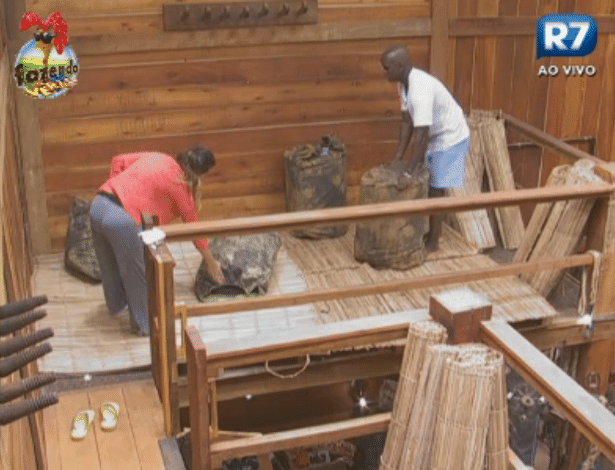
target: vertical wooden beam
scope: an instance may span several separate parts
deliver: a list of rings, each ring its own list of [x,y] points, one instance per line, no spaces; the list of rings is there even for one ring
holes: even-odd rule
[[[430,73],[441,80],[445,85],[448,80],[448,65],[449,43],[449,7],[448,2],[457,0],[432,0],[431,25],[432,25],[430,51]]]
[[[167,433],[169,436],[178,434],[180,430],[179,385],[177,355],[175,311],[174,280],[174,272],[175,262],[166,244],[159,246],[159,253],[162,263],[164,298],[164,306],[161,312],[163,316],[160,321],[165,323],[164,334],[160,334],[166,350],[166,364],[162,363],[167,371],[168,377],[170,416],[170,421],[167,426]]]
[[[146,273],[146,280],[148,288],[148,310],[150,330],[150,349],[152,366],[151,367],[153,379],[155,385],[162,403],[163,397],[161,379],[160,344],[160,339],[158,319],[159,318],[157,297],[156,293],[157,271],[155,254],[149,246],[144,245],[144,254]],[[142,214],[142,229],[147,230],[153,228],[158,222],[157,217],[150,214]]]
[[[37,104],[36,101],[20,93],[13,93],[17,125],[16,129],[18,138],[17,143],[17,153],[22,168],[26,201],[23,202],[27,210],[27,218],[32,248],[35,254],[47,253],[51,247],[48,226],[48,214],[44,189],[45,187],[41,143],[41,136]],[[31,36],[31,32],[19,33],[19,25],[22,17],[26,10],[25,0],[12,0],[4,2],[5,23],[10,45],[9,49],[12,60],[15,57],[21,47]]]
[[[189,414],[191,434],[192,466],[191,470],[210,470],[211,466],[210,451],[208,382],[206,358],[206,349],[196,328],[192,326],[188,326],[183,333],[186,347],[186,356],[189,396]]]
[[[165,433],[170,437],[180,433],[178,372],[175,323],[175,305],[173,272],[175,264],[167,246],[163,243],[156,246],[145,246],[145,255],[146,273],[148,285],[148,311],[150,322],[150,347],[152,355],[152,369],[154,378],[163,407],[164,425]],[[149,218],[141,222],[150,227],[153,223],[153,219]]]

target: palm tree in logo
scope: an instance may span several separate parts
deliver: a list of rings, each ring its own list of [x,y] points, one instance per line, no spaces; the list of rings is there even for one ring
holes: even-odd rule
[[[67,24],[61,13],[56,12],[50,15],[45,23],[37,13],[29,12],[22,17],[20,31],[24,32],[33,26],[37,26],[37,31],[34,36],[36,41],[35,47],[43,52],[43,67],[47,69],[49,57],[52,49],[54,47],[58,54],[62,54],[67,44]]]

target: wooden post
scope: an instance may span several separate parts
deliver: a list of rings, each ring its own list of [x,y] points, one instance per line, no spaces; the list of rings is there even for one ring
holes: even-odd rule
[[[32,99],[17,90],[13,95],[17,125],[15,131],[17,139],[16,146],[23,177],[27,211],[27,220],[29,224],[29,232],[34,253],[39,254],[48,252],[51,247],[48,226],[48,216],[45,192],[44,172],[42,155],[41,136],[38,113],[37,100]],[[4,1],[4,11],[7,31],[10,42],[9,52],[11,57],[11,62],[25,42],[33,37],[31,31],[20,33],[19,26],[23,15],[26,11],[26,4],[25,0]]]
[[[448,0],[432,0],[431,5],[431,34],[430,57],[430,73],[439,79],[445,84],[447,83],[449,52],[449,9]]]
[[[144,254],[146,274],[146,280],[148,288],[148,310],[150,330],[150,347],[152,367],[152,376],[160,398],[162,403],[163,399],[162,389],[160,379],[161,375],[160,354],[160,348],[159,344],[160,340],[158,317],[158,305],[155,286],[156,284],[156,275],[157,269],[155,256],[150,247],[144,244]],[[157,217],[150,214],[142,214],[142,227],[144,231],[153,228],[158,222]]]
[[[161,244],[154,247],[145,246],[145,252],[146,276],[148,284],[148,305],[150,324],[150,346],[152,357],[152,372],[163,407],[164,424],[165,432],[168,436],[173,436],[179,433],[180,429],[178,372],[175,323],[175,305],[173,272],[175,265],[173,258],[165,244]],[[154,223],[154,219],[148,216],[142,219],[144,226],[150,226]]]
[[[192,466],[191,470],[211,470],[210,450],[208,382],[207,371],[207,357],[206,349],[196,328],[188,325],[183,333],[184,337],[183,341],[186,346],[186,358],[189,394],[189,414],[191,434]]]
[[[439,322],[447,328],[449,340],[449,344],[457,344],[475,342],[480,342],[480,321],[491,319],[492,309],[492,305],[482,297],[467,288],[463,288],[444,292],[430,297],[429,313],[432,318]]]
[[[597,199],[589,219],[587,233],[587,248],[601,253],[600,268],[598,274],[596,303],[594,307],[594,318],[598,319],[615,312],[615,291],[612,287],[615,283],[615,196]],[[586,389],[593,394],[605,396],[608,391],[608,381],[611,372],[615,372],[614,352],[615,344],[610,338],[591,342],[579,347],[579,361],[576,380]],[[576,428],[569,436],[567,444],[567,460],[565,466],[565,470],[576,470],[581,460],[586,454],[589,444]],[[610,163],[597,165],[596,172],[607,183],[615,182],[615,164]]]

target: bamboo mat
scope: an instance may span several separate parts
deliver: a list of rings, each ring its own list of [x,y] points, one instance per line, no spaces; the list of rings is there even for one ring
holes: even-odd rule
[[[474,117],[468,117],[467,121],[470,129],[470,147],[466,156],[464,182],[463,186],[459,188],[447,188],[447,196],[463,196],[481,193],[485,167],[485,158],[478,120]],[[451,220],[455,223],[455,228],[469,241],[481,249],[491,248],[496,246],[495,236],[486,208],[473,211],[456,212],[450,215]]]
[[[478,249],[467,242],[454,230],[445,225],[440,250],[427,256],[427,261],[422,265],[406,271],[384,270],[375,270],[366,263],[357,263],[353,256],[353,229],[342,238],[326,240],[301,240],[282,234],[283,243],[294,262],[303,273],[308,289],[313,290],[381,282],[392,280],[462,271],[497,266],[496,262],[487,256],[478,253]],[[317,322],[326,323],[349,319],[428,307],[430,296],[443,291],[465,286],[482,295],[493,304],[493,317],[506,319],[511,322],[552,317],[556,315],[556,311],[533,289],[515,276],[501,278],[401,292],[317,303]]]
[[[33,281],[33,291],[35,295],[46,294],[50,301],[44,307],[49,315],[37,323],[37,328],[53,327],[55,336],[49,340],[54,350],[39,360],[40,370],[66,373],[80,373],[119,370],[145,366],[151,364],[149,339],[138,337],[130,333],[128,315],[126,311],[115,317],[110,316],[105,305],[101,285],[90,285],[69,275],[63,268],[63,254],[38,256]],[[204,340],[227,339],[231,341],[265,331],[291,329],[315,324],[314,308],[311,304],[291,307],[194,318],[189,318],[189,324],[196,326]],[[191,303],[197,303],[193,290],[194,279],[200,262],[200,255],[191,243],[176,243],[169,246],[176,262],[174,279],[176,300]],[[289,259],[286,249],[282,248],[278,254],[269,293],[291,293],[305,290],[306,286],[301,274]],[[177,321],[176,328],[179,341],[180,325]]]
[[[55,335],[50,341],[54,351],[40,359],[39,366],[42,371],[73,373],[119,370],[150,365],[149,340],[130,334],[127,312],[111,318],[105,306],[101,286],[87,284],[69,275],[63,268],[63,255],[57,254],[38,257],[33,282],[34,295],[45,294],[50,298],[46,308],[49,316],[38,323],[37,328],[53,327]],[[456,232],[445,225],[440,251],[428,255],[426,264],[408,271],[376,270],[353,259],[354,227],[342,238],[316,241],[297,239],[286,233],[281,233],[283,244],[277,258],[269,293],[276,294],[378,282],[412,276],[419,276],[492,266],[497,264],[466,241]],[[442,287],[289,307],[193,318],[188,323],[196,326],[205,341],[224,339],[232,341],[261,332],[283,330],[373,315],[427,308],[430,295],[457,286]],[[513,321],[550,317],[557,314],[542,297],[516,277],[465,284],[494,303],[494,316]],[[196,303],[192,288],[201,257],[191,243],[176,243],[169,246],[176,261],[175,280],[176,301]],[[180,328],[178,321],[177,330],[179,339]]]

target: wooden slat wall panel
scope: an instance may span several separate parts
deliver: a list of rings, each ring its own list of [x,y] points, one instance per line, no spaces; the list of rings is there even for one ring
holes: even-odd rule
[[[399,118],[396,88],[383,80],[379,58],[383,49],[399,41],[409,47],[418,67],[429,70],[430,38],[424,35],[429,29],[432,2],[421,0],[321,0],[317,28],[262,29],[258,37],[245,29],[196,34],[190,43],[187,35],[162,33],[161,0],[146,0],[85,2],[50,0],[30,0],[27,7],[44,15],[56,9],[64,13],[80,60],[79,85],[61,100],[39,103],[45,180],[45,196],[54,248],[62,248],[69,203],[76,196],[90,197],[106,175],[111,155],[125,151],[154,150],[175,153],[196,142],[211,147],[218,157],[218,165],[206,179],[204,219],[284,210],[282,158],[284,150],[319,138],[322,134],[333,131],[348,143],[348,186],[355,193],[362,171],[387,160],[397,138]],[[466,111],[475,108],[501,109],[559,137],[598,136],[597,155],[609,160],[615,132],[614,92],[608,77],[615,64],[615,39],[602,33],[596,51],[584,59],[535,59],[535,38],[525,30],[516,35],[506,35],[449,37],[448,86]],[[597,15],[611,15],[615,7],[605,0],[591,0],[580,6],[578,0],[449,0],[449,18],[536,17],[552,12],[582,11]],[[545,181],[551,169],[561,161],[553,155],[534,149],[511,150],[515,179],[521,187],[530,187]],[[571,63],[597,66],[598,74],[592,78],[537,77],[538,67],[553,64],[560,65]],[[522,210],[526,219],[532,208],[528,206]]]
[[[112,155],[124,151],[153,150],[175,153],[194,143],[203,143],[216,153],[218,163],[206,179],[202,218],[209,219],[269,213],[285,209],[284,197],[283,152],[297,145],[315,140],[325,133],[334,132],[348,143],[348,183],[352,194],[356,193],[361,174],[375,164],[386,161],[393,152],[398,133],[399,107],[396,87],[384,80],[379,58],[385,47],[401,42],[409,48],[417,65],[426,70],[429,66],[429,39],[407,37],[291,44],[265,44],[155,52],[80,55],[79,85],[61,100],[39,103],[45,174],[45,185],[50,235],[54,249],[62,249],[66,231],[68,207],[75,196],[91,198],[108,173],[108,165]],[[351,5],[382,18],[403,6],[405,14],[429,12],[429,3],[416,2],[407,4],[389,4],[382,7]]]

